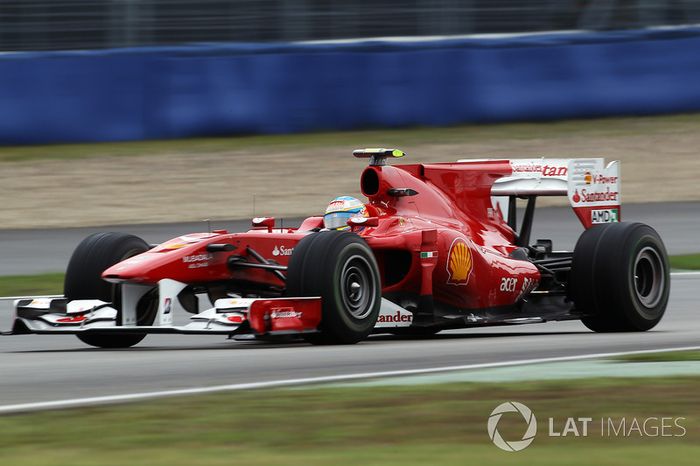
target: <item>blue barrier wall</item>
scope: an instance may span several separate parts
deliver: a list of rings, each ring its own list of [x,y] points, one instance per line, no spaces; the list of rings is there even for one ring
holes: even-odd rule
[[[14,53],[0,55],[0,144],[58,142],[135,140],[246,133],[284,133],[317,130],[549,119],[628,114],[650,114],[700,110],[700,28],[676,30],[557,34],[493,39],[462,39],[410,42],[369,42],[307,45],[205,44],[171,48],[149,48],[78,52]]]

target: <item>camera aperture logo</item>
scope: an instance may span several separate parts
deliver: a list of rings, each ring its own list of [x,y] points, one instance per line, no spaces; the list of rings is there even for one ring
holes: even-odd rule
[[[537,423],[536,418],[532,410],[520,402],[510,401],[501,404],[494,409],[488,419],[487,430],[490,438],[497,447],[505,451],[512,452],[520,451],[528,447],[533,441],[537,433]],[[498,424],[503,414],[512,412],[519,413],[527,425],[526,429],[521,439],[508,441],[503,438],[498,430]]]
[[[687,429],[684,424],[687,418],[680,416],[620,417],[578,417],[549,417],[547,436],[551,438],[578,437],[587,437],[594,435],[610,438],[679,437],[686,437]],[[530,408],[520,402],[510,401],[499,404],[492,412],[488,418],[487,429],[488,435],[496,447],[508,452],[516,452],[526,449],[534,440],[538,429],[536,417]],[[525,425],[521,439],[506,440],[499,431],[498,426],[503,414],[515,413],[517,418],[522,417]]]

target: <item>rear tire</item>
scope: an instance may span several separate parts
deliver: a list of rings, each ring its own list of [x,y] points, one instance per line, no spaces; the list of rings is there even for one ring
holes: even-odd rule
[[[132,235],[111,232],[109,233],[96,233],[85,238],[76,248],[69,262],[64,283],[64,294],[69,300],[86,299],[97,299],[107,302],[112,302],[119,312],[121,296],[120,286],[104,281],[101,276],[103,271],[117,263],[148,250],[149,246],[144,240]],[[80,340],[89,345],[101,348],[126,348],[137,344],[145,338],[146,334],[107,334],[91,333],[76,335]],[[153,303],[143,302],[152,297],[152,293],[147,293],[139,305],[149,306]]]
[[[365,339],[373,330],[378,317],[381,301],[381,286],[378,266],[371,250],[363,239],[353,233],[336,231],[327,231],[310,234],[302,239],[295,248],[288,267],[286,295],[291,296],[322,296],[322,319],[319,328],[320,333],[305,336],[306,340],[314,344],[353,344]]]
[[[597,332],[616,332],[647,331],[659,323],[666,309],[670,291],[670,278],[667,252],[657,232],[649,226],[641,223],[613,223],[591,227],[581,235],[574,251],[569,287],[569,294],[579,312],[583,313],[582,321],[586,327]]]

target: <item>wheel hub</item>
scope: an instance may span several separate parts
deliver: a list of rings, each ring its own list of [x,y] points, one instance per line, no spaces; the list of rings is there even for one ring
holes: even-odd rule
[[[640,303],[645,307],[650,309],[656,306],[661,299],[665,285],[665,273],[663,261],[656,250],[650,247],[644,247],[637,255],[634,265],[634,287],[636,295]]]
[[[374,305],[375,293],[372,269],[364,257],[357,255],[349,258],[343,266],[341,274],[341,291],[343,303],[350,315],[357,319],[364,319],[370,314]]]

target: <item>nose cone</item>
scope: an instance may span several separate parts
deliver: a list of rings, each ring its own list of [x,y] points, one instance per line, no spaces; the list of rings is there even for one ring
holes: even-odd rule
[[[127,281],[143,282],[150,273],[158,264],[158,255],[146,252],[127,259],[108,268],[102,274],[102,278],[108,282],[117,283]]]

